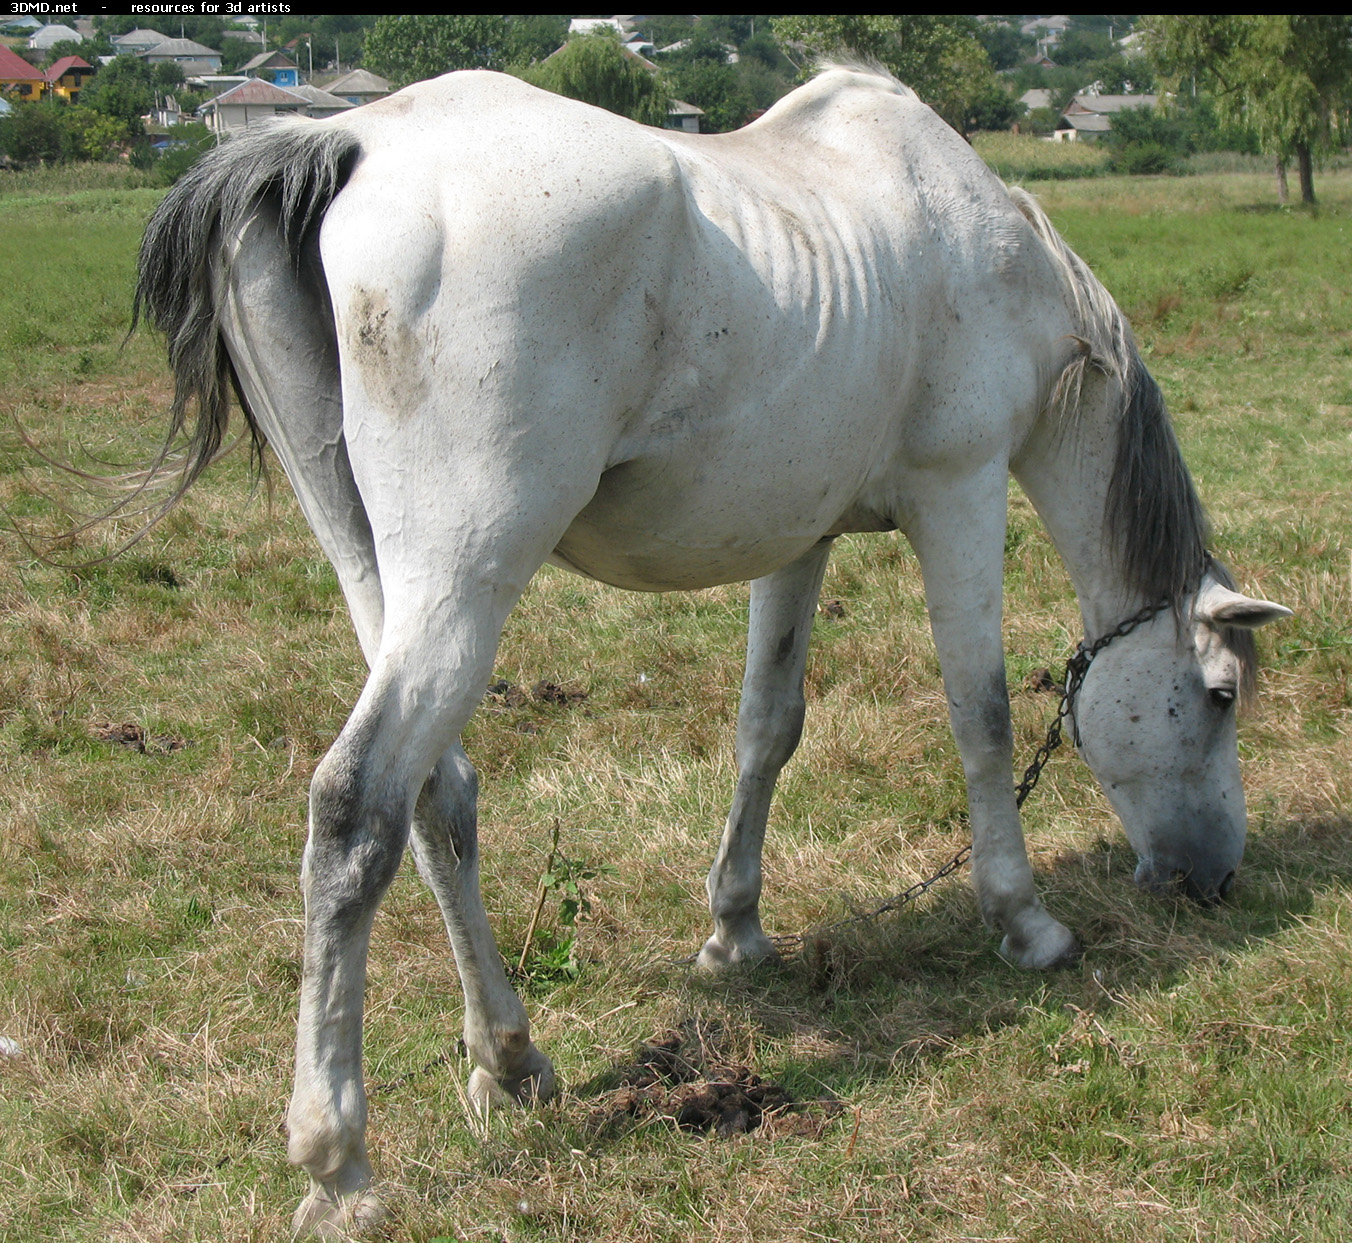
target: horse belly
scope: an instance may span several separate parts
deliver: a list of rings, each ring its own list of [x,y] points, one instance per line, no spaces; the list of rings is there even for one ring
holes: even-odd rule
[[[793,561],[829,532],[854,502],[867,468],[868,452],[860,452],[861,438],[821,433],[777,440],[772,432],[753,441],[738,434],[739,421],[685,440],[678,426],[654,449],[606,470],[590,503],[576,517],[555,550],[555,562],[597,580],[633,590],[657,591],[698,588],[759,577]]]

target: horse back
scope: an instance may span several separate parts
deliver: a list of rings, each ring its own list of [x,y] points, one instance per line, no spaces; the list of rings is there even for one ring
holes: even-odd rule
[[[588,479],[589,498],[556,547],[556,559],[587,574],[629,587],[667,589],[756,576],[792,559],[826,533],[893,525],[901,478],[921,467],[963,468],[962,457],[1008,456],[1040,406],[1041,352],[1064,326],[1028,312],[1057,298],[1036,240],[1001,186],[960,138],[908,93],[871,74],[825,75],[743,132],[697,139],[651,130],[495,75],[470,73],[428,82],[342,120],[358,136],[363,156],[323,222],[322,245],[352,421],[421,427],[426,450],[490,457],[503,441],[531,437],[537,456]]]

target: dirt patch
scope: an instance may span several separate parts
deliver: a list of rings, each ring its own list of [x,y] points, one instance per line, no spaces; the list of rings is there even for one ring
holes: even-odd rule
[[[143,753],[164,754],[181,750],[189,745],[188,740],[172,735],[162,735],[148,736],[138,724],[131,722],[97,722],[89,726],[89,734],[94,739]]]
[[[563,706],[572,706],[585,701],[589,698],[589,693],[582,689],[561,685],[550,680],[539,680],[528,692],[504,679],[498,679],[488,685],[485,698],[491,704],[501,707],[516,708],[531,702]]]
[[[1025,689],[1034,693],[1057,693],[1060,688],[1050,669],[1046,668],[1040,668],[1029,674],[1025,681]]]
[[[764,1080],[748,1067],[721,1057],[717,1031],[689,1024],[647,1041],[638,1048],[634,1063],[620,1068],[621,1086],[608,1094],[588,1115],[588,1129],[599,1132],[635,1122],[669,1119],[685,1130],[712,1133],[724,1138],[755,1131],[768,1138],[794,1134],[818,1139],[842,1112],[842,1105],[832,1097],[800,1102],[784,1086]]]
[[[566,687],[547,680],[541,680],[534,685],[531,692],[532,698],[538,702],[558,705],[569,706],[585,701],[588,697],[588,692],[577,688]]]

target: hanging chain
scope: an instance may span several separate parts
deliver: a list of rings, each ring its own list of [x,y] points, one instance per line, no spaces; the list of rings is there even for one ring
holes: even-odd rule
[[[1020,808],[1036,786],[1047,762],[1063,742],[1063,723],[1070,718],[1077,748],[1082,742],[1074,716],[1074,703],[1091,663],[1100,652],[1115,640],[1125,636],[1169,607],[1168,600],[1146,606],[1088,645],[1083,640],[1068,661],[1062,681],[1058,708],[1034,757],[1015,788],[1016,806]],[[967,863],[972,853],[972,844],[967,843],[934,873],[877,906],[815,929],[811,933],[787,934],[769,938],[784,955],[801,949],[807,939],[857,924],[872,921],[909,904]]]

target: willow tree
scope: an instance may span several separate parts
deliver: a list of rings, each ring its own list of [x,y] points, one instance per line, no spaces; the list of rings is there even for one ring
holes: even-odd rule
[[[1314,203],[1313,156],[1339,141],[1347,142],[1348,107],[1352,97],[1352,15],[1300,14],[1294,15],[1152,15],[1141,23],[1146,45],[1165,85],[1179,91],[1194,85],[1214,96],[1221,119],[1248,126],[1256,133],[1263,149],[1275,157],[1281,199],[1286,200],[1285,161],[1294,157],[1299,173],[1302,202]]]
[[[555,53],[537,64],[518,71],[527,81],[558,94],[589,103],[648,125],[659,126],[665,121],[669,103],[668,93],[660,78],[637,56],[623,48],[615,36],[605,32],[574,37]]]

